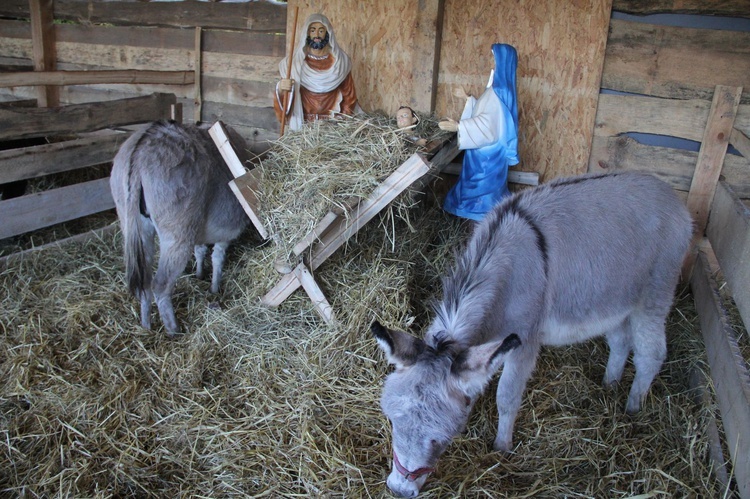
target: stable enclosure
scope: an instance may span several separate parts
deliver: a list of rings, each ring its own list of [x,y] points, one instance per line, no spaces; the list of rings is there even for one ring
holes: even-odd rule
[[[0,361],[0,495],[37,497],[190,496],[383,496],[390,463],[390,431],[377,402],[387,367],[367,329],[373,320],[418,334],[431,318],[430,301],[440,295],[440,278],[471,228],[440,210],[441,193],[454,181],[455,162],[419,193],[405,192],[313,272],[336,314],[337,322],[322,322],[304,293],[297,292],[277,308],[264,307],[260,299],[277,281],[274,250],[251,230],[229,251],[222,294],[206,300],[207,283],[185,276],[178,283],[174,302],[188,333],[170,342],[162,329],[147,332],[137,325],[138,308],[122,280],[121,238],[108,185],[109,166],[120,144],[141,124],[158,119],[231,124],[249,143],[248,167],[288,149],[299,158],[301,152],[281,142],[272,104],[279,63],[288,49],[295,8],[300,24],[311,13],[322,12],[330,18],[339,44],[350,56],[361,108],[386,122],[403,103],[434,119],[459,116],[464,103],[456,91],[477,95],[488,81],[491,43],[509,43],[518,49],[519,163],[512,180],[531,175],[540,182],[583,172],[647,171],[668,182],[684,199],[695,221],[694,243],[668,324],[668,358],[640,415],[624,415],[624,390],[605,391],[600,385],[607,354],[604,341],[544,351],[526,392],[517,424],[517,446],[509,457],[490,451],[497,415],[491,395],[480,398],[466,432],[451,445],[422,492],[426,496],[750,497],[750,287],[750,5],[747,1],[671,2],[629,0],[520,2],[434,0],[429,2],[321,1],[171,2],[60,0],[5,0],[0,9]],[[633,378],[629,364],[623,386]]]

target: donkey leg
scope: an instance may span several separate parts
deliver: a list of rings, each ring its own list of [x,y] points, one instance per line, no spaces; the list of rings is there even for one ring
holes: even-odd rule
[[[540,347],[526,343],[509,355],[504,364],[498,384],[496,395],[496,401],[499,415],[497,435],[493,444],[493,450],[509,453],[512,449],[512,436],[515,419],[520,408],[526,384],[534,369],[538,353]]]
[[[143,288],[139,291],[141,326],[145,329],[150,330],[152,325],[151,320],[151,310],[153,301],[152,286],[153,263],[156,251],[155,242],[156,230],[151,219],[140,215],[141,231],[141,238],[144,258],[145,272],[148,276]]]
[[[195,274],[197,279],[203,279],[204,273],[204,265],[205,257],[207,253],[207,245],[196,245],[194,248],[194,255],[196,262],[196,269]]]
[[[633,362],[635,366],[635,375],[626,406],[626,412],[630,414],[636,413],[641,409],[641,404],[647,393],[653,380],[660,370],[667,353],[665,326],[665,315],[651,311],[647,313],[637,312],[631,315],[631,326],[633,337]]]
[[[611,387],[619,382],[632,347],[632,335],[630,331],[630,323],[627,318],[618,326],[605,334],[609,348],[609,356],[603,381],[604,387]]]
[[[174,311],[172,300],[172,294],[177,280],[185,268],[190,256],[190,245],[175,242],[162,237],[160,258],[152,289],[155,300],[163,323],[170,336],[178,334],[180,330]]]
[[[219,242],[214,245],[212,253],[212,281],[210,291],[214,294],[218,293],[219,291],[223,273],[223,267],[226,255],[226,251],[229,245],[229,242]]]

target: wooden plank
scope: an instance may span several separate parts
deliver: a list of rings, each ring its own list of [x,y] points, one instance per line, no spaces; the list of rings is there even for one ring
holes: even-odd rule
[[[694,232],[700,236],[704,233],[712,200],[722,167],[742,92],[742,87],[729,87],[718,85],[716,89],[700,149],[695,171],[689,192],[687,205],[695,221]]]
[[[750,498],[750,419],[750,376],[722,304],[717,284],[712,277],[717,269],[712,269],[704,252],[700,250],[690,281],[699,318],[714,387],[726,438],[726,446],[732,458],[733,471],[738,487],[740,496],[744,499]]]
[[[688,100],[667,99],[642,96],[602,94],[599,99],[594,131],[594,136],[616,136],[629,132],[636,132],[672,136],[697,141],[702,140],[710,109],[710,102],[698,99]]]
[[[539,175],[535,172],[524,172],[508,169],[508,183],[511,183],[523,185],[537,186],[539,183]],[[454,175],[459,175],[462,168],[462,163],[450,163],[441,171],[444,173]]]
[[[292,272],[310,298],[316,311],[324,320],[329,325],[335,323],[333,310],[319,286],[304,263],[300,263]]]
[[[29,0],[30,9],[33,55],[34,71],[50,71],[55,69],[56,56],[55,31],[53,24],[53,18],[54,0]],[[56,107],[60,105],[59,92],[56,87],[45,87],[37,89],[38,107]]]
[[[314,271],[352,236],[381,210],[414,182],[429,171],[429,167],[426,161],[419,155],[415,153],[403,164],[387,178],[364,200],[355,207],[349,217],[339,217],[330,229],[313,248],[308,267]],[[283,276],[277,284],[262,297],[261,302],[266,306],[277,306],[289,297],[301,285],[292,272]]]
[[[696,99],[711,100],[716,84],[729,86],[750,88],[750,32],[664,26],[612,19],[607,44],[601,84],[602,88],[639,94],[684,99]],[[741,99],[743,104],[750,104],[750,92]]]
[[[594,173],[612,172],[622,170],[647,172],[655,175],[668,183],[677,190],[687,193],[691,184],[698,156],[697,152],[671,148],[641,144],[634,139],[627,136],[618,137],[594,137],[588,171]],[[721,175],[742,199],[750,199],[750,160],[740,156],[728,154],[725,157]]]
[[[201,123],[202,95],[201,75],[202,61],[202,31],[201,27],[196,27],[195,30],[194,66],[194,81],[195,85],[194,92],[194,123]]]
[[[413,84],[411,96],[409,100],[410,108],[429,114],[434,113],[437,94],[438,73],[442,38],[443,19],[445,6],[445,0],[418,1],[416,26],[413,44],[411,50],[420,56],[413,59],[413,68],[411,76]]]
[[[189,27],[255,30],[284,33],[286,15],[286,4],[266,1],[236,3],[230,2],[136,2],[121,1],[93,2],[88,0],[55,0],[55,18],[85,23],[106,23],[127,25]],[[3,0],[0,4],[0,16],[29,18],[28,0]]]
[[[171,94],[153,94],[148,96],[120,100],[68,106],[49,109],[38,109],[10,108],[0,109],[0,139],[12,139],[49,136],[49,135],[87,132],[110,127],[127,125],[169,118],[170,106],[176,102],[175,96]]]
[[[52,85],[56,86],[69,85],[117,84],[160,84],[183,85],[193,84],[195,80],[195,72],[189,71],[162,71],[140,70],[94,70],[92,71],[43,71],[6,73],[0,74],[0,87],[30,86],[37,85]]]
[[[132,133],[113,132],[109,134],[93,136],[68,141],[0,151],[0,184],[20,180],[34,178],[50,174],[73,170],[105,163],[112,161],[120,146]]]
[[[114,204],[109,187],[109,177],[97,180],[90,181],[11,199],[0,202],[0,211],[3,215],[3,222],[0,226],[0,239],[2,239],[82,217],[114,208]]]
[[[256,193],[258,190],[259,184],[257,176],[257,170],[254,169],[239,177],[229,182],[229,186],[235,195],[261,237],[268,240],[269,235],[259,216],[259,204]]]
[[[672,14],[684,14],[750,18],[750,0],[630,0],[614,0],[612,7],[614,11],[638,15],[647,15],[667,13]]]
[[[14,265],[30,255],[52,248],[58,248],[73,244],[85,245],[89,241],[95,239],[99,239],[114,232],[119,229],[119,223],[115,222],[104,227],[68,237],[38,246],[0,257],[0,271],[7,269],[10,265]]]
[[[750,263],[750,211],[725,182],[719,182],[712,205],[706,233],[715,252],[734,300],[745,324],[750,325]]]

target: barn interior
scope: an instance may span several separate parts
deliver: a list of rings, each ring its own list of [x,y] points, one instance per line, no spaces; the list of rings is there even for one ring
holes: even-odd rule
[[[522,2],[433,0],[429,2],[317,1],[188,2],[7,0],[0,4],[0,317],[0,491],[9,497],[314,496],[387,497],[386,478],[391,467],[390,426],[380,411],[378,394],[389,369],[368,328],[374,319],[419,335],[431,318],[431,302],[440,297],[440,281],[472,226],[442,211],[441,200],[461,167],[461,154],[441,135],[434,151],[383,147],[385,130],[368,147],[368,161],[395,169],[416,151],[437,169],[398,196],[311,271],[336,318],[327,321],[306,290],[297,290],[272,308],[261,299],[279,281],[277,245],[251,228],[231,247],[219,296],[208,295],[209,284],[184,273],[173,297],[186,333],[169,339],[157,320],[151,332],[138,326],[138,305],[123,280],[122,239],[107,181],[113,156],[134,129],[158,118],[209,124],[221,121],[240,132],[250,147],[240,152],[245,168],[267,168],[286,153],[295,157],[328,143],[349,144],[350,165],[365,161],[347,138],[391,125],[399,105],[411,105],[428,125],[444,117],[459,118],[464,103],[457,91],[479,96],[491,70],[490,45],[502,42],[518,50],[519,165],[512,168],[511,189],[520,190],[564,176],[603,171],[647,171],[668,182],[684,199],[696,222],[696,239],[667,324],[669,355],[639,415],[625,415],[624,403],[633,372],[630,364],[622,386],[611,392],[600,386],[608,354],[604,340],[544,350],[525,394],[510,456],[491,451],[496,419],[492,384],[475,408],[466,432],[453,442],[423,489],[424,497],[750,497],[750,340],[745,326],[750,312],[750,66],[750,7],[746,1],[670,2],[633,0]],[[298,133],[281,133],[272,105],[281,60],[287,53],[296,24],[316,11],[331,19],[338,42],[353,60],[352,74],[364,115],[346,123],[311,127],[320,144],[290,145]],[[343,153],[337,149],[329,168],[340,168]]]

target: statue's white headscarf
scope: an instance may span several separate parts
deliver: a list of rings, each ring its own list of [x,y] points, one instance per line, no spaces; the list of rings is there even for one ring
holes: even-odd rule
[[[349,56],[338,47],[329,19],[321,14],[312,14],[306,19],[298,38],[293,54],[291,79],[295,80],[293,93],[297,96],[294,100],[293,109],[289,119],[289,125],[292,130],[297,130],[302,126],[303,114],[301,99],[298,94],[300,85],[313,92],[320,93],[332,91],[342,83],[351,70],[351,62]],[[330,52],[334,59],[333,67],[325,71],[312,70],[305,62],[305,48],[309,27],[314,21],[323,24],[328,32]],[[279,70],[282,78],[287,78],[288,56],[279,63]],[[342,98],[339,94],[337,106]]]

